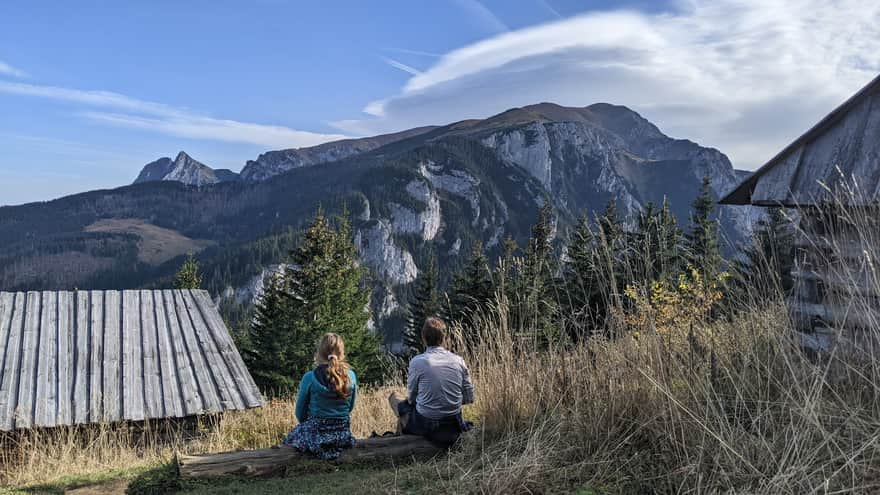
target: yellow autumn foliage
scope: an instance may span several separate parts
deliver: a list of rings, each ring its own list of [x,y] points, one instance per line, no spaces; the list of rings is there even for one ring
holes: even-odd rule
[[[682,330],[689,331],[702,322],[706,322],[710,317],[714,307],[723,300],[722,286],[729,275],[726,271],[707,278],[696,269],[689,266],[687,270],[679,275],[675,284],[665,281],[654,281],[646,286],[631,284],[626,287],[624,294],[630,304],[623,312],[621,319],[627,327],[637,332],[654,330],[661,334],[669,335],[673,333],[678,333]]]

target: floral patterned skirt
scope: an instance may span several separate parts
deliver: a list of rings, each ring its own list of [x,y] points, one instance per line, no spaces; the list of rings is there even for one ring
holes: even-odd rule
[[[300,451],[311,453],[324,460],[332,460],[338,458],[343,448],[349,448],[355,446],[355,439],[350,432],[350,422],[348,418],[317,418],[310,418],[294,427],[286,436],[283,443]]]

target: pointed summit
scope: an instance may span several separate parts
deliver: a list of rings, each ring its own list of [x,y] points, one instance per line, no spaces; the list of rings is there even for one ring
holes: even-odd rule
[[[172,162],[171,158],[164,157],[146,165],[133,183],[138,183],[154,181],[175,181],[194,186],[201,186],[238,179],[238,175],[228,170],[216,170],[194,159],[184,151],[180,151]]]

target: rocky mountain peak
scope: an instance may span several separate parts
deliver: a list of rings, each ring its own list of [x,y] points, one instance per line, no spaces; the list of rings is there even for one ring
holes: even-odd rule
[[[237,174],[226,169],[216,170],[194,159],[184,151],[180,151],[173,161],[166,156],[146,165],[134,182],[135,184],[144,182],[157,181],[175,181],[194,186],[200,186],[233,180],[237,180]]]

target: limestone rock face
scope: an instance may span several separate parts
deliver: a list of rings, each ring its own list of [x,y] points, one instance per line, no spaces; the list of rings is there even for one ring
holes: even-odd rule
[[[376,273],[383,281],[393,284],[404,284],[414,281],[418,273],[414,259],[410,252],[396,245],[392,237],[392,226],[385,220],[376,220],[369,226],[358,230],[355,236],[355,244],[358,248],[364,263]]]

